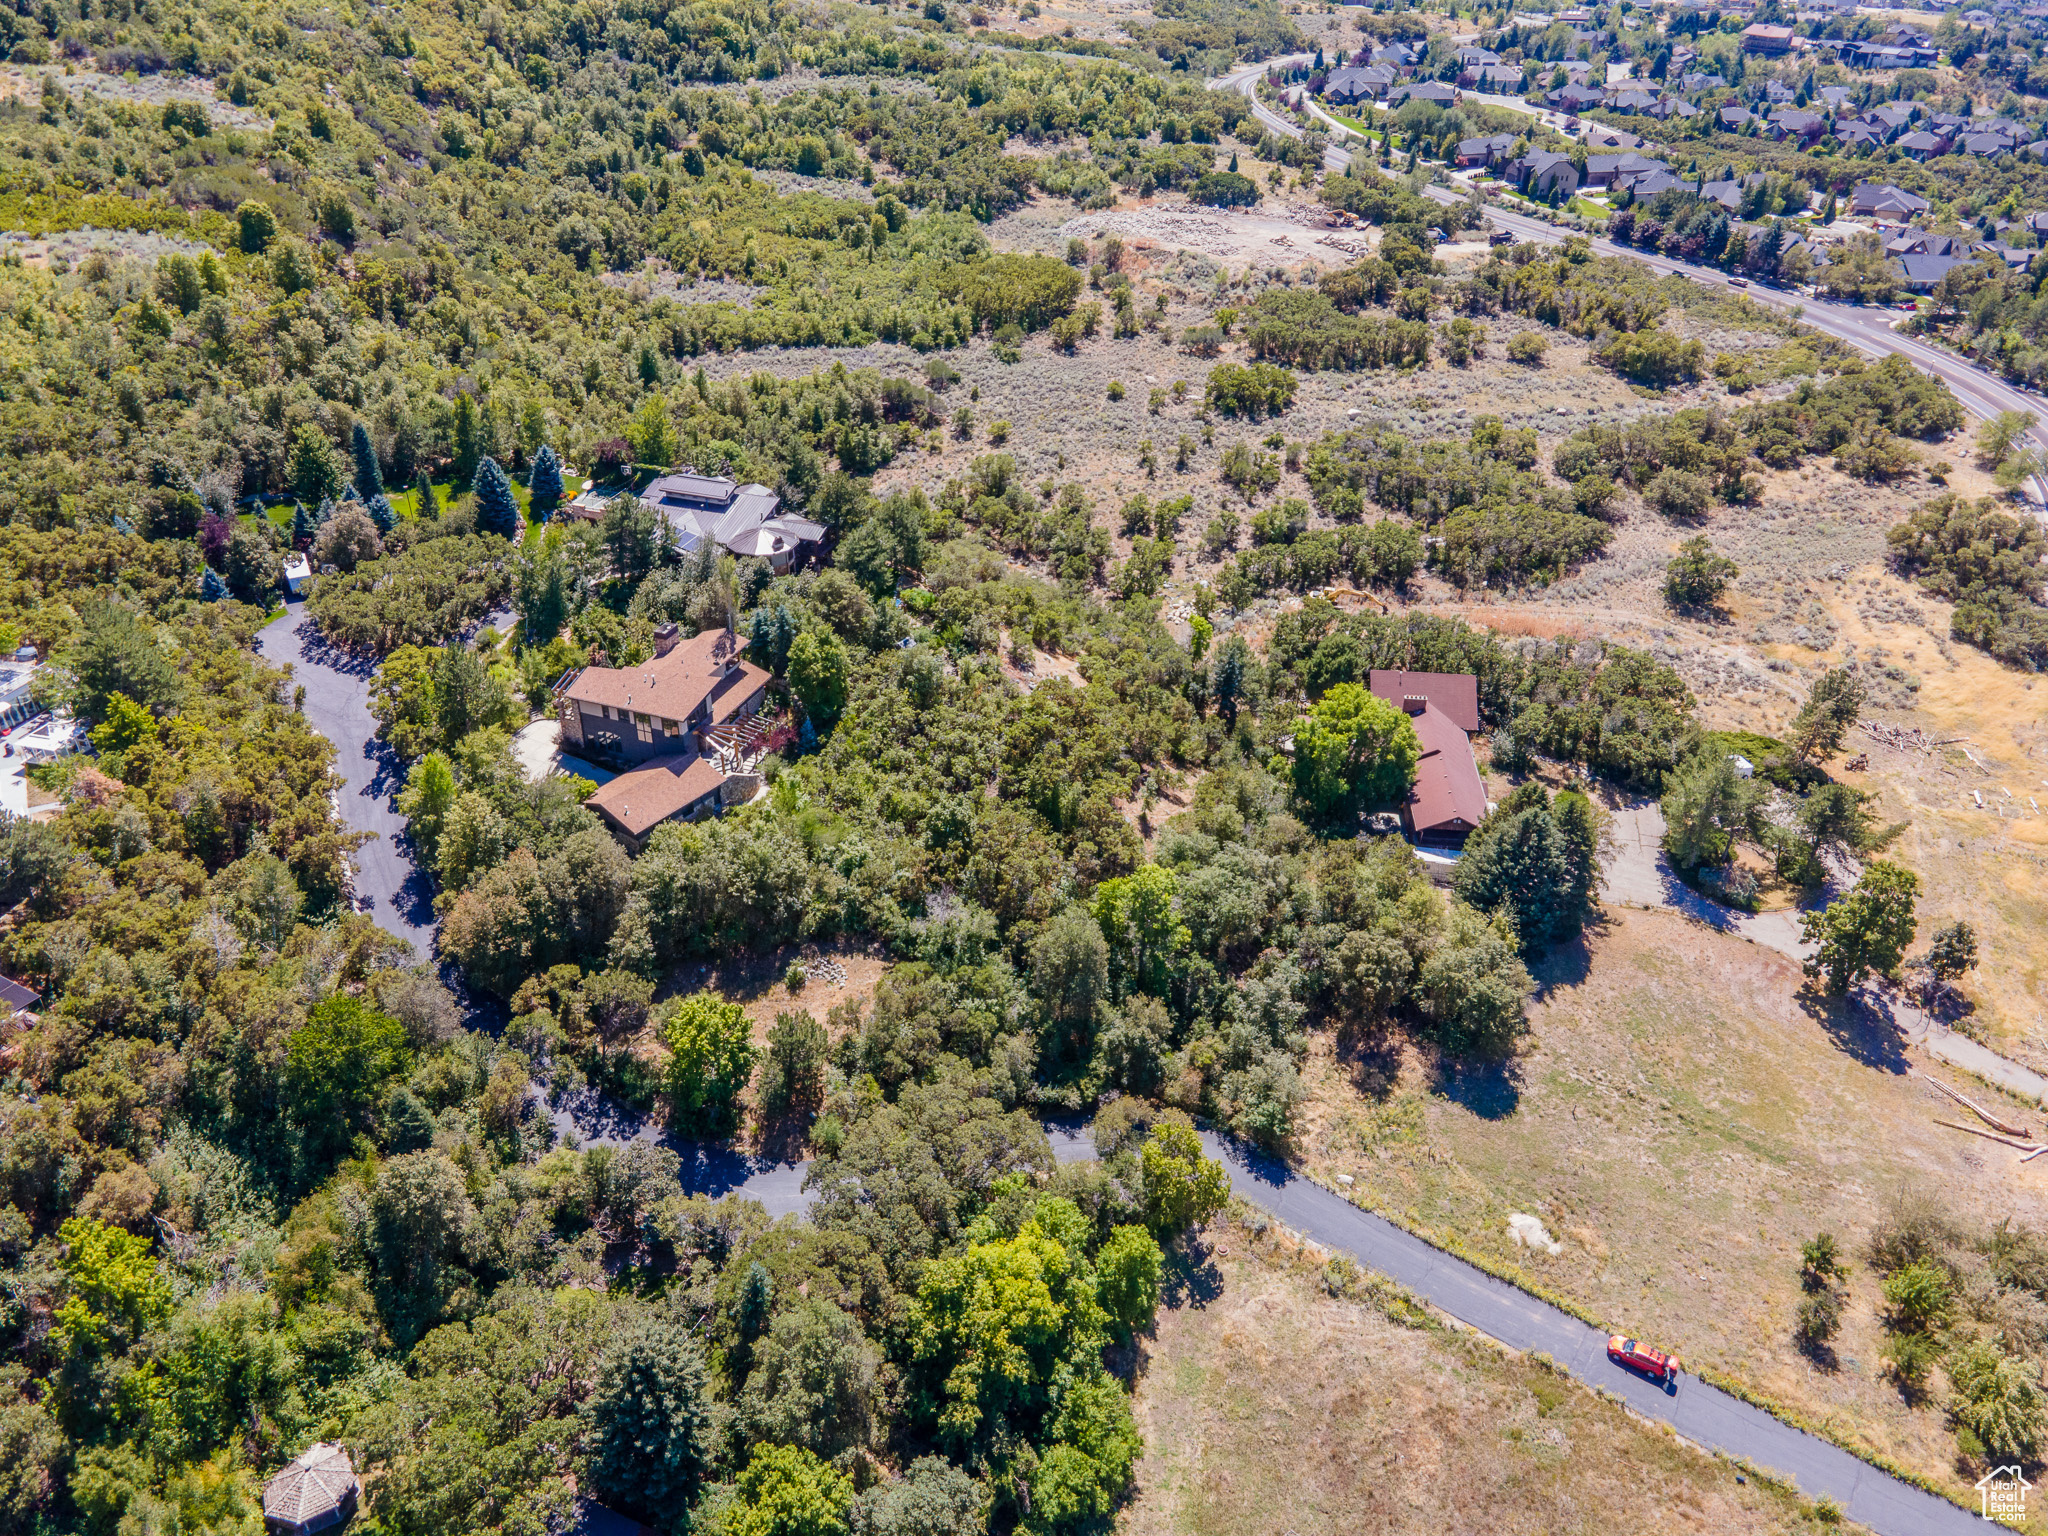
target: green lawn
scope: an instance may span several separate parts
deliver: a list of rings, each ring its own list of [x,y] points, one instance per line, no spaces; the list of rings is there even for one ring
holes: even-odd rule
[[[387,488],[387,495],[400,520],[417,519],[420,515],[419,497],[416,488],[409,487],[401,491]],[[436,498],[443,511],[458,499],[470,496],[469,486],[450,477],[432,482]],[[532,526],[537,520],[531,509],[530,491],[520,478],[507,474],[514,496],[527,523]]]

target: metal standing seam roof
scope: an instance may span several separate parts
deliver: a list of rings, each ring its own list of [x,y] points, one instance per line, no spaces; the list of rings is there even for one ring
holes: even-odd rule
[[[683,472],[662,476],[649,483],[641,495],[641,500],[664,505],[677,501],[691,502],[723,507],[732,500],[738,488],[736,482],[726,477]]]
[[[1476,677],[1471,674],[1446,674],[1397,670],[1375,669],[1369,673],[1368,688],[1373,695],[1401,709],[1406,699],[1419,697],[1427,700],[1445,714],[1460,731],[1470,734],[1479,730]]]
[[[348,1455],[340,1444],[321,1442],[309,1447],[264,1485],[263,1503],[265,1518],[304,1527],[336,1512],[359,1487]]]
[[[1487,813],[1487,801],[1466,733],[1433,700],[1410,717],[1423,750],[1409,798],[1409,819],[1416,832],[1464,832],[1476,827]]]

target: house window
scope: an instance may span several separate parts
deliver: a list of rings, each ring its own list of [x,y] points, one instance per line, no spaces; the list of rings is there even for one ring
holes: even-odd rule
[[[650,723],[649,716],[643,713],[635,712],[633,717],[636,724],[644,726]]]
[[[674,735],[678,733],[678,724],[674,720],[663,718],[661,724],[663,734]]]

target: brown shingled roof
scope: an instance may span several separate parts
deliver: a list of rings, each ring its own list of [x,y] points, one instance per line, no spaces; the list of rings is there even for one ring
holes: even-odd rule
[[[1487,813],[1486,798],[1466,734],[1433,700],[1411,718],[1423,750],[1408,806],[1410,825],[1417,834],[1459,834],[1471,831]]]
[[[1369,691],[1377,697],[1402,709],[1409,698],[1422,698],[1446,714],[1459,729],[1469,735],[1479,730],[1476,678],[1471,674],[1447,674],[1393,670],[1372,670],[1369,675]]]
[[[597,790],[585,803],[630,836],[639,838],[663,821],[717,792],[727,776],[708,758],[695,754],[662,757],[618,776]]]
[[[567,696],[576,702],[684,722],[701,706],[709,704],[711,725],[723,724],[724,714],[744,703],[772,679],[767,670],[738,659],[732,639],[723,629],[707,631],[677,645],[670,653],[630,668],[587,667],[568,685]]]

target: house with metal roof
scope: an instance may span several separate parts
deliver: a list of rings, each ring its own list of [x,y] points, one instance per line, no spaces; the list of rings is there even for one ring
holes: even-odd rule
[[[1402,709],[1410,719],[1422,748],[1416,781],[1401,812],[1405,830],[1419,843],[1459,846],[1487,813],[1487,797],[1470,748],[1469,735],[1479,727],[1476,680],[1473,675],[1377,670],[1369,673],[1369,689],[1375,696]]]

